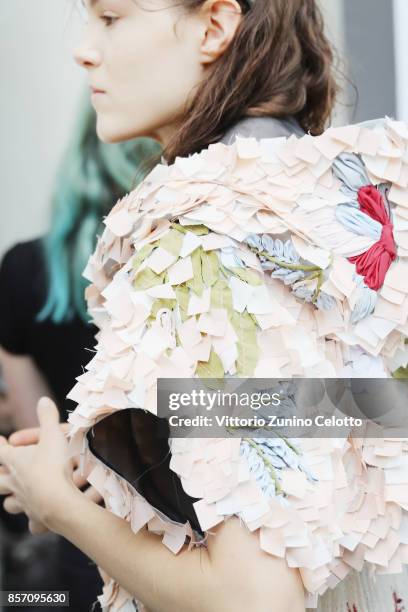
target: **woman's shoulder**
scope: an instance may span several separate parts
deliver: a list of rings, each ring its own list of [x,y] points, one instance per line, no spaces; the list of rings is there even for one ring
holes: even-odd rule
[[[41,245],[42,241],[40,237],[33,239],[16,243],[5,252],[2,258],[2,266],[13,270],[17,270],[23,267],[27,270],[27,265],[33,265],[33,263],[37,262],[41,256]]]
[[[6,251],[0,263],[0,344],[9,352],[15,354],[29,354],[27,342],[28,327],[33,318],[33,314],[39,303],[39,299],[43,286],[44,271],[41,261],[41,239],[36,239],[17,243]]]
[[[335,322],[336,298],[341,304],[345,322],[351,314],[353,326],[365,318],[375,327],[375,319],[369,319],[370,314],[407,323],[402,304],[406,304],[407,292],[402,279],[406,276],[408,231],[399,214],[406,200],[405,188],[398,187],[404,178],[403,164],[396,169],[401,176],[390,183],[389,166],[397,149],[401,155],[408,147],[408,136],[404,131],[404,126],[390,120],[378,120],[369,124],[331,128],[319,136],[304,135],[301,139],[278,137],[276,142],[261,142],[273,136],[264,130],[260,139],[251,127],[252,138],[248,136],[249,124],[256,120],[257,127],[262,118],[247,118],[235,125],[235,133],[243,134],[243,139],[229,144],[217,143],[188,158],[177,158],[171,166],[158,165],[139,187],[117,204],[105,221],[108,231],[101,241],[91,281],[97,279],[104,290],[110,279],[104,273],[118,270],[126,260],[126,266],[119,276],[134,270],[134,263],[148,254],[147,267],[162,257],[171,244],[152,255],[153,244],[171,230],[172,222],[177,219],[183,226],[204,225],[216,234],[222,250],[226,236],[261,257],[262,268],[292,288],[295,296],[302,302],[313,302],[320,311],[332,306],[331,323]],[[375,275],[362,267],[362,260],[372,262],[375,253],[386,251],[381,232],[382,225],[388,225],[391,217],[394,225],[395,246],[391,245],[386,267],[379,256],[372,265]],[[375,195],[377,208],[368,222],[358,201],[367,191]],[[399,305],[389,304],[387,287],[396,284],[401,295]],[[366,337],[358,341],[377,354],[385,344],[384,337],[372,347]],[[383,183],[389,188],[390,202],[382,191]],[[163,271],[161,260],[156,269]],[[123,239],[130,248],[123,249]],[[384,279],[389,267],[391,276]],[[385,281],[387,286],[378,293]],[[192,238],[189,232],[185,243]]]
[[[45,272],[42,251],[42,242],[41,238],[36,238],[31,240],[19,242],[15,244],[6,251],[0,261],[0,291],[3,295],[7,292],[19,299],[28,298],[38,291],[43,287],[43,281]]]

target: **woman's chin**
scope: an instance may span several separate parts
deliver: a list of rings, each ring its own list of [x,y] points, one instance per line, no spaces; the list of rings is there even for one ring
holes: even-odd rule
[[[98,118],[96,130],[98,138],[104,143],[109,144],[114,144],[122,142],[129,140],[134,137],[129,131],[121,129],[118,126],[106,123]]]
[[[119,133],[109,130],[97,129],[97,135],[99,139],[100,140],[104,143],[109,144],[113,144],[122,142],[127,139],[122,137]]]

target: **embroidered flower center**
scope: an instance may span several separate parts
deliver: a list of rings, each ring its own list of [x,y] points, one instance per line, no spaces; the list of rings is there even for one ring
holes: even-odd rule
[[[373,185],[361,187],[358,192],[358,201],[360,205],[360,210],[370,216],[370,217],[383,225],[380,239],[369,249],[365,252],[357,256],[349,257],[349,261],[356,264],[356,269],[357,273],[364,277],[365,284],[370,288],[376,291],[380,289],[384,282],[385,276],[392,262],[396,259],[397,255],[396,247],[393,232],[393,225],[389,219],[383,196]]]

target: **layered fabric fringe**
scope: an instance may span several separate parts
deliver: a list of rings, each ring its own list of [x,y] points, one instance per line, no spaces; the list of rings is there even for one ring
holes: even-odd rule
[[[103,495],[108,509],[129,522],[134,533],[143,528],[162,536],[163,543],[176,555],[183,547],[205,546],[213,527],[232,516],[239,516],[244,527],[257,534],[262,550],[285,559],[290,567],[298,567],[304,583],[306,607],[317,607],[318,597],[341,582],[351,571],[366,568],[376,574],[399,573],[408,561],[408,439],[298,439],[285,444],[268,439],[171,439],[171,469],[180,476],[185,492],[199,499],[194,508],[206,537],[201,540],[188,524],[176,524],[153,507],[126,482],[88,452],[86,433],[96,422],[115,411],[131,407],[156,413],[157,377],[315,377],[386,376],[408,361],[405,340],[408,333],[408,132],[405,124],[385,119],[370,128],[356,125],[327,130],[322,136],[263,140],[238,137],[233,145],[216,144],[188,158],[178,158],[172,166],[158,165],[137,189],[118,202],[105,221],[106,228],[84,273],[92,283],[87,291],[88,307],[99,330],[94,356],[68,397],[79,404],[69,417],[71,454],[80,453],[89,482]],[[107,576],[100,601],[104,610],[135,611],[137,602]],[[374,284],[367,267],[357,261],[379,243],[388,258]],[[375,211],[362,207],[363,194],[379,203]]]

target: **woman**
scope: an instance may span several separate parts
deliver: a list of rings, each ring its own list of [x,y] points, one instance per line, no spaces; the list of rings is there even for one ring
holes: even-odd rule
[[[66,396],[72,385],[72,380],[83,371],[93,347],[96,328],[89,321],[83,294],[86,284],[82,272],[92,251],[104,216],[110,211],[112,200],[127,193],[134,186],[141,163],[161,149],[153,140],[141,139],[118,145],[106,145],[99,140],[96,133],[96,116],[87,94],[81,102],[69,145],[60,166],[56,181],[50,230],[44,237],[17,244],[4,255],[0,268],[0,365],[4,374],[4,412],[10,415],[10,430],[37,425],[36,405],[41,395],[46,394],[55,399],[64,422],[73,406]],[[96,568],[89,559],[62,537],[48,544],[49,548],[56,544],[57,568],[52,560],[52,569],[38,541],[26,563],[26,569],[36,553],[41,555],[42,564],[37,561],[35,573],[29,568],[16,577],[12,560],[29,551],[28,538],[19,543],[11,540],[8,550],[9,561],[3,575],[3,588],[55,588],[58,584],[71,592],[71,604],[77,610],[89,610],[101,588],[101,581]],[[16,521],[12,524],[1,512],[2,523],[9,529],[27,531],[26,521]],[[87,481],[77,472],[75,479],[78,486],[84,487]],[[89,486],[87,494],[96,499],[95,493]],[[19,282],[25,277],[29,282]],[[61,345],[65,349],[60,356]]]
[[[262,449],[251,439],[203,443],[198,440],[171,440],[171,467],[166,446],[155,442],[156,377],[301,375],[328,376],[358,368],[360,356],[376,375],[386,375],[386,361],[368,341],[347,351],[340,335],[349,316],[362,320],[372,313],[377,295],[370,275],[356,274],[345,257],[372,248],[372,235],[357,239],[334,215],[335,205],[316,206],[330,194],[337,205],[341,188],[355,199],[363,187],[377,190],[354,158],[340,157],[336,165],[333,160],[349,150],[377,156],[379,141],[368,128],[352,128],[310,139],[268,139],[300,132],[321,133],[332,108],[336,86],[331,75],[331,53],[314,0],[273,1],[195,0],[173,4],[165,0],[142,2],[101,0],[88,2],[89,21],[86,38],[76,57],[89,72],[99,136],[109,143],[147,134],[161,142],[168,165],[158,165],[140,187],[114,207],[85,274],[94,282],[87,292],[89,307],[100,330],[96,356],[69,396],[80,404],[71,416],[71,451],[60,429],[56,410],[46,398],[39,403],[40,437],[37,445],[14,448],[3,439],[0,458],[5,467],[1,485],[9,512],[28,512],[33,532],[45,526],[64,535],[96,561],[107,574],[102,604],[113,610],[134,610],[136,599],[156,611],[302,610],[364,560],[369,561],[370,543],[386,570],[397,571],[405,553],[402,531],[394,534],[403,517],[400,486],[394,492],[396,503],[387,504],[382,548],[357,516],[357,484],[363,484],[372,496],[373,521],[380,518],[374,497],[385,503],[380,483],[382,463],[358,441],[305,448],[303,464],[292,447],[281,442],[273,453],[265,441]],[[92,503],[75,488],[67,455],[84,449],[85,466],[93,465],[88,481],[103,493],[107,510]],[[288,206],[298,202],[293,185],[304,196],[319,190],[307,209],[319,230],[302,215],[289,215]],[[406,142],[394,125],[380,125],[381,136]],[[395,258],[389,243],[381,283]],[[352,546],[350,533],[356,525],[361,529],[358,548]],[[320,223],[330,218],[331,238],[321,236]],[[230,144],[233,133],[266,139],[241,138]],[[396,282],[397,298],[405,299],[404,289]],[[402,334],[396,333],[394,351],[400,347]],[[334,319],[321,312],[335,307]],[[314,479],[306,464],[313,458]],[[327,465],[337,473],[323,477]],[[313,533],[313,521],[318,521],[318,533]],[[280,468],[271,470],[271,458]],[[311,477],[311,498],[306,499]]]

